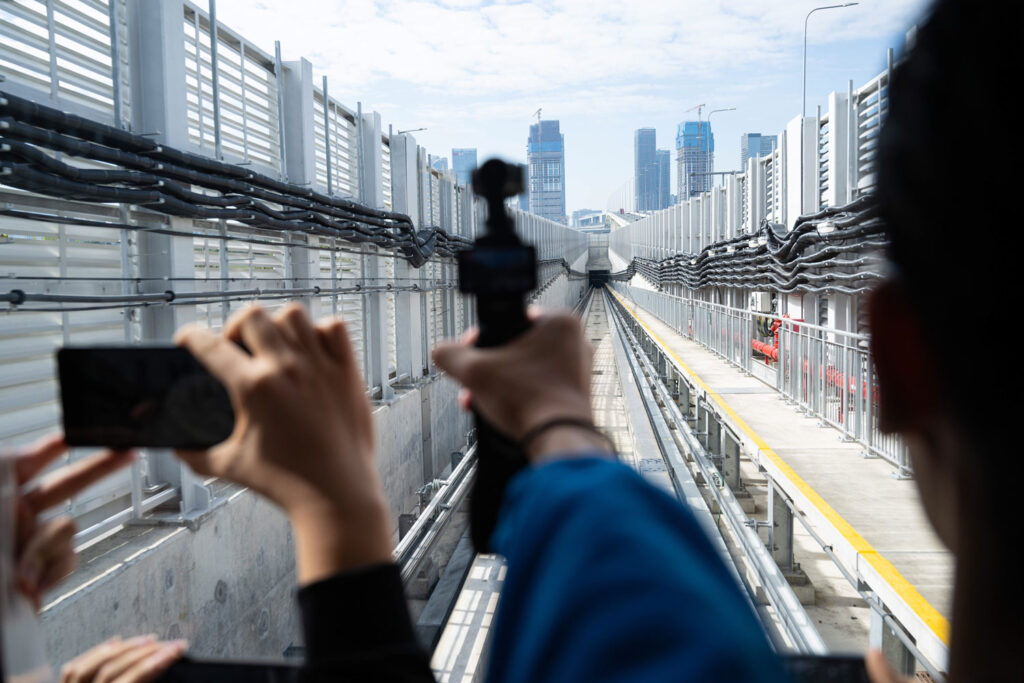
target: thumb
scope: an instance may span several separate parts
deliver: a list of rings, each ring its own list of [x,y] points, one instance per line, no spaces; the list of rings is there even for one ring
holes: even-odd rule
[[[902,683],[906,680],[896,674],[881,651],[876,649],[870,649],[865,656],[865,663],[869,680],[873,683]]]
[[[481,352],[475,348],[459,343],[444,343],[439,345],[433,350],[432,355],[435,364],[463,385],[467,385],[473,368],[480,360]]]

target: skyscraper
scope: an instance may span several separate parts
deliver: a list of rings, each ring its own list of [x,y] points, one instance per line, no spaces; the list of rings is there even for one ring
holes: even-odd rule
[[[435,170],[443,172],[448,171],[448,160],[447,158],[431,155],[430,156],[430,166]]]
[[[667,149],[657,149],[656,154],[658,173],[658,203],[656,208],[663,209],[672,205],[672,199],[670,183],[671,167],[671,152]]]
[[[527,144],[529,176],[529,200],[531,213],[561,223],[566,224],[564,169],[564,136],[560,131],[559,120],[545,120],[531,125]]]
[[[635,208],[639,211],[650,211],[658,209],[659,185],[658,187],[659,176],[658,161],[656,155],[656,131],[652,128],[642,128],[635,131],[634,140],[634,158],[635,162],[634,175],[635,197]]]
[[[458,185],[469,187],[472,182],[472,173],[478,165],[476,148],[456,148],[452,150],[452,168]]]
[[[713,173],[714,138],[710,127],[706,121],[687,121],[678,124],[676,141],[678,177],[677,184],[679,202],[711,189]]]
[[[769,155],[777,145],[777,136],[771,136],[758,133],[748,133],[741,136],[741,159],[739,170],[742,171],[746,169],[748,159]]]

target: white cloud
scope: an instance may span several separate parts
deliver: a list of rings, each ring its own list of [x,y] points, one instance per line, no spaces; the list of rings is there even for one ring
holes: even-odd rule
[[[673,2],[606,0],[558,0],[540,3],[483,3],[478,0],[405,1],[311,0],[304,2],[220,0],[218,13],[226,23],[268,48],[279,37],[286,57],[308,56],[318,68],[343,81],[345,90],[362,90],[382,79],[393,79],[411,87],[436,88],[477,96],[552,91],[591,84],[641,80],[658,81],[687,73],[709,80],[745,67],[789,58],[802,37],[803,19],[810,3],[745,0],[726,3],[697,0]],[[811,20],[811,44],[871,37],[905,24],[921,7],[921,0],[866,1],[859,7],[816,13]]]
[[[543,106],[545,118],[561,118],[572,160],[567,156],[569,207],[605,204],[593,188],[617,185],[631,174],[632,128],[658,125],[660,146],[670,146],[675,124],[694,103],[738,107],[741,111],[716,118],[726,168],[732,167],[730,141],[746,130],[777,131],[799,108],[800,55],[805,14],[818,3],[813,0],[546,0],[534,2],[511,0],[218,0],[218,18],[269,53],[278,38],[285,60],[309,58],[317,75],[327,73],[332,94],[350,106],[360,100],[400,128],[430,128],[419,136],[434,151],[446,155],[449,148],[476,145],[487,151],[521,158],[530,114]],[[818,100],[832,88],[845,88],[846,78],[872,77],[883,59],[879,41],[901,32],[920,12],[926,0],[864,0],[857,7],[814,13],[809,26],[809,96],[816,77],[828,72],[832,79],[818,87]],[[872,52],[837,51],[843,45],[866,45]]]

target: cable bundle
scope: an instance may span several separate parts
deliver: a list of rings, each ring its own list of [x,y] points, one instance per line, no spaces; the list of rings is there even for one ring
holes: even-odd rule
[[[887,244],[882,223],[870,197],[862,197],[848,204],[800,217],[788,233],[784,225],[763,221],[756,233],[718,242],[695,254],[683,253],[659,260],[634,257],[627,269],[613,274],[611,279],[628,280],[637,272],[656,285],[681,284],[693,290],[713,286],[767,290],[783,293],[801,291],[820,293],[858,294],[869,290],[883,277],[880,266],[885,262],[881,252]]]
[[[87,202],[136,204],[161,213],[192,218],[233,220],[257,228],[308,233],[395,249],[415,267],[421,267],[434,254],[449,256],[472,245],[469,239],[432,227],[416,231],[408,215],[378,210],[281,181],[229,164],[161,145],[145,137],[50,108],[0,91],[0,169],[4,184],[40,194]],[[116,166],[109,170],[81,169],[58,160],[49,151]],[[212,194],[194,191],[197,187]]]

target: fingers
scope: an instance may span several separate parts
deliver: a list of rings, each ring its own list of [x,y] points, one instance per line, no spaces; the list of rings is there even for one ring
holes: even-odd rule
[[[189,325],[179,329],[174,338],[175,343],[185,348],[216,378],[226,386],[232,387],[243,374],[251,359],[238,345],[207,329],[193,325]]]
[[[214,470],[213,459],[209,450],[175,450],[175,456],[185,462],[194,473],[204,476],[217,476]]]
[[[46,521],[36,528],[19,555],[17,570],[17,582],[19,589],[34,603],[36,610],[40,608],[42,594],[54,586],[74,569],[76,558],[72,544],[75,528],[74,522],[68,517],[60,517]]]
[[[160,676],[176,661],[182,657],[187,648],[187,643],[183,641],[173,641],[168,643],[164,643],[161,648],[136,664],[120,676],[112,683],[149,683]]]
[[[461,410],[465,412],[468,412],[472,410],[472,392],[463,387],[459,389],[458,400],[458,404]]]
[[[160,675],[183,654],[187,646],[185,641],[157,642],[153,634],[125,640],[114,638],[90,650],[64,665],[61,671],[61,683],[147,683]]]
[[[318,360],[322,359],[323,351],[315,329],[304,308],[300,304],[294,303],[285,307],[274,316],[274,322],[283,335],[293,347],[300,350],[305,354],[309,354]]]
[[[162,673],[183,654],[185,647],[184,641],[172,641],[149,643],[132,648],[101,665],[92,683],[144,683],[152,680]]]
[[[336,318],[323,321],[317,325],[316,330],[321,346],[332,359],[343,365],[356,365],[355,355],[346,326],[342,320]]]
[[[92,648],[74,659],[68,662],[62,667],[60,677],[61,683],[90,683],[104,664],[133,649],[149,645],[157,642],[153,634],[131,638],[123,641],[118,637],[113,638]]]
[[[67,448],[63,436],[58,434],[46,437],[29,447],[26,452],[15,458],[16,477],[19,484],[24,484],[33,478],[49,464],[66,452]]]
[[[865,664],[869,678],[872,683],[909,683],[910,679],[906,679],[897,675],[891,667],[882,652],[876,649],[870,649],[865,656]]]
[[[132,462],[135,454],[131,451],[112,451],[108,450],[90,456],[61,469],[48,477],[37,487],[24,495],[25,502],[32,512],[38,513],[74,496],[95,482]]]
[[[244,309],[229,320],[224,329],[224,337],[232,341],[240,341],[255,355],[277,355],[289,353],[293,350],[286,337],[263,308],[255,305]]]
[[[92,484],[133,461],[135,454],[131,451],[112,451],[108,450],[87,457],[59,470],[45,479],[39,486],[24,495],[24,502],[33,513],[38,513],[71,498]]]
[[[438,345],[431,354],[435,364],[457,381],[466,386],[472,386],[472,371],[482,352],[472,347],[468,347],[458,343],[447,343]]]
[[[466,330],[461,337],[460,341],[463,345],[470,346],[474,346],[479,338],[479,328],[474,326]]]

